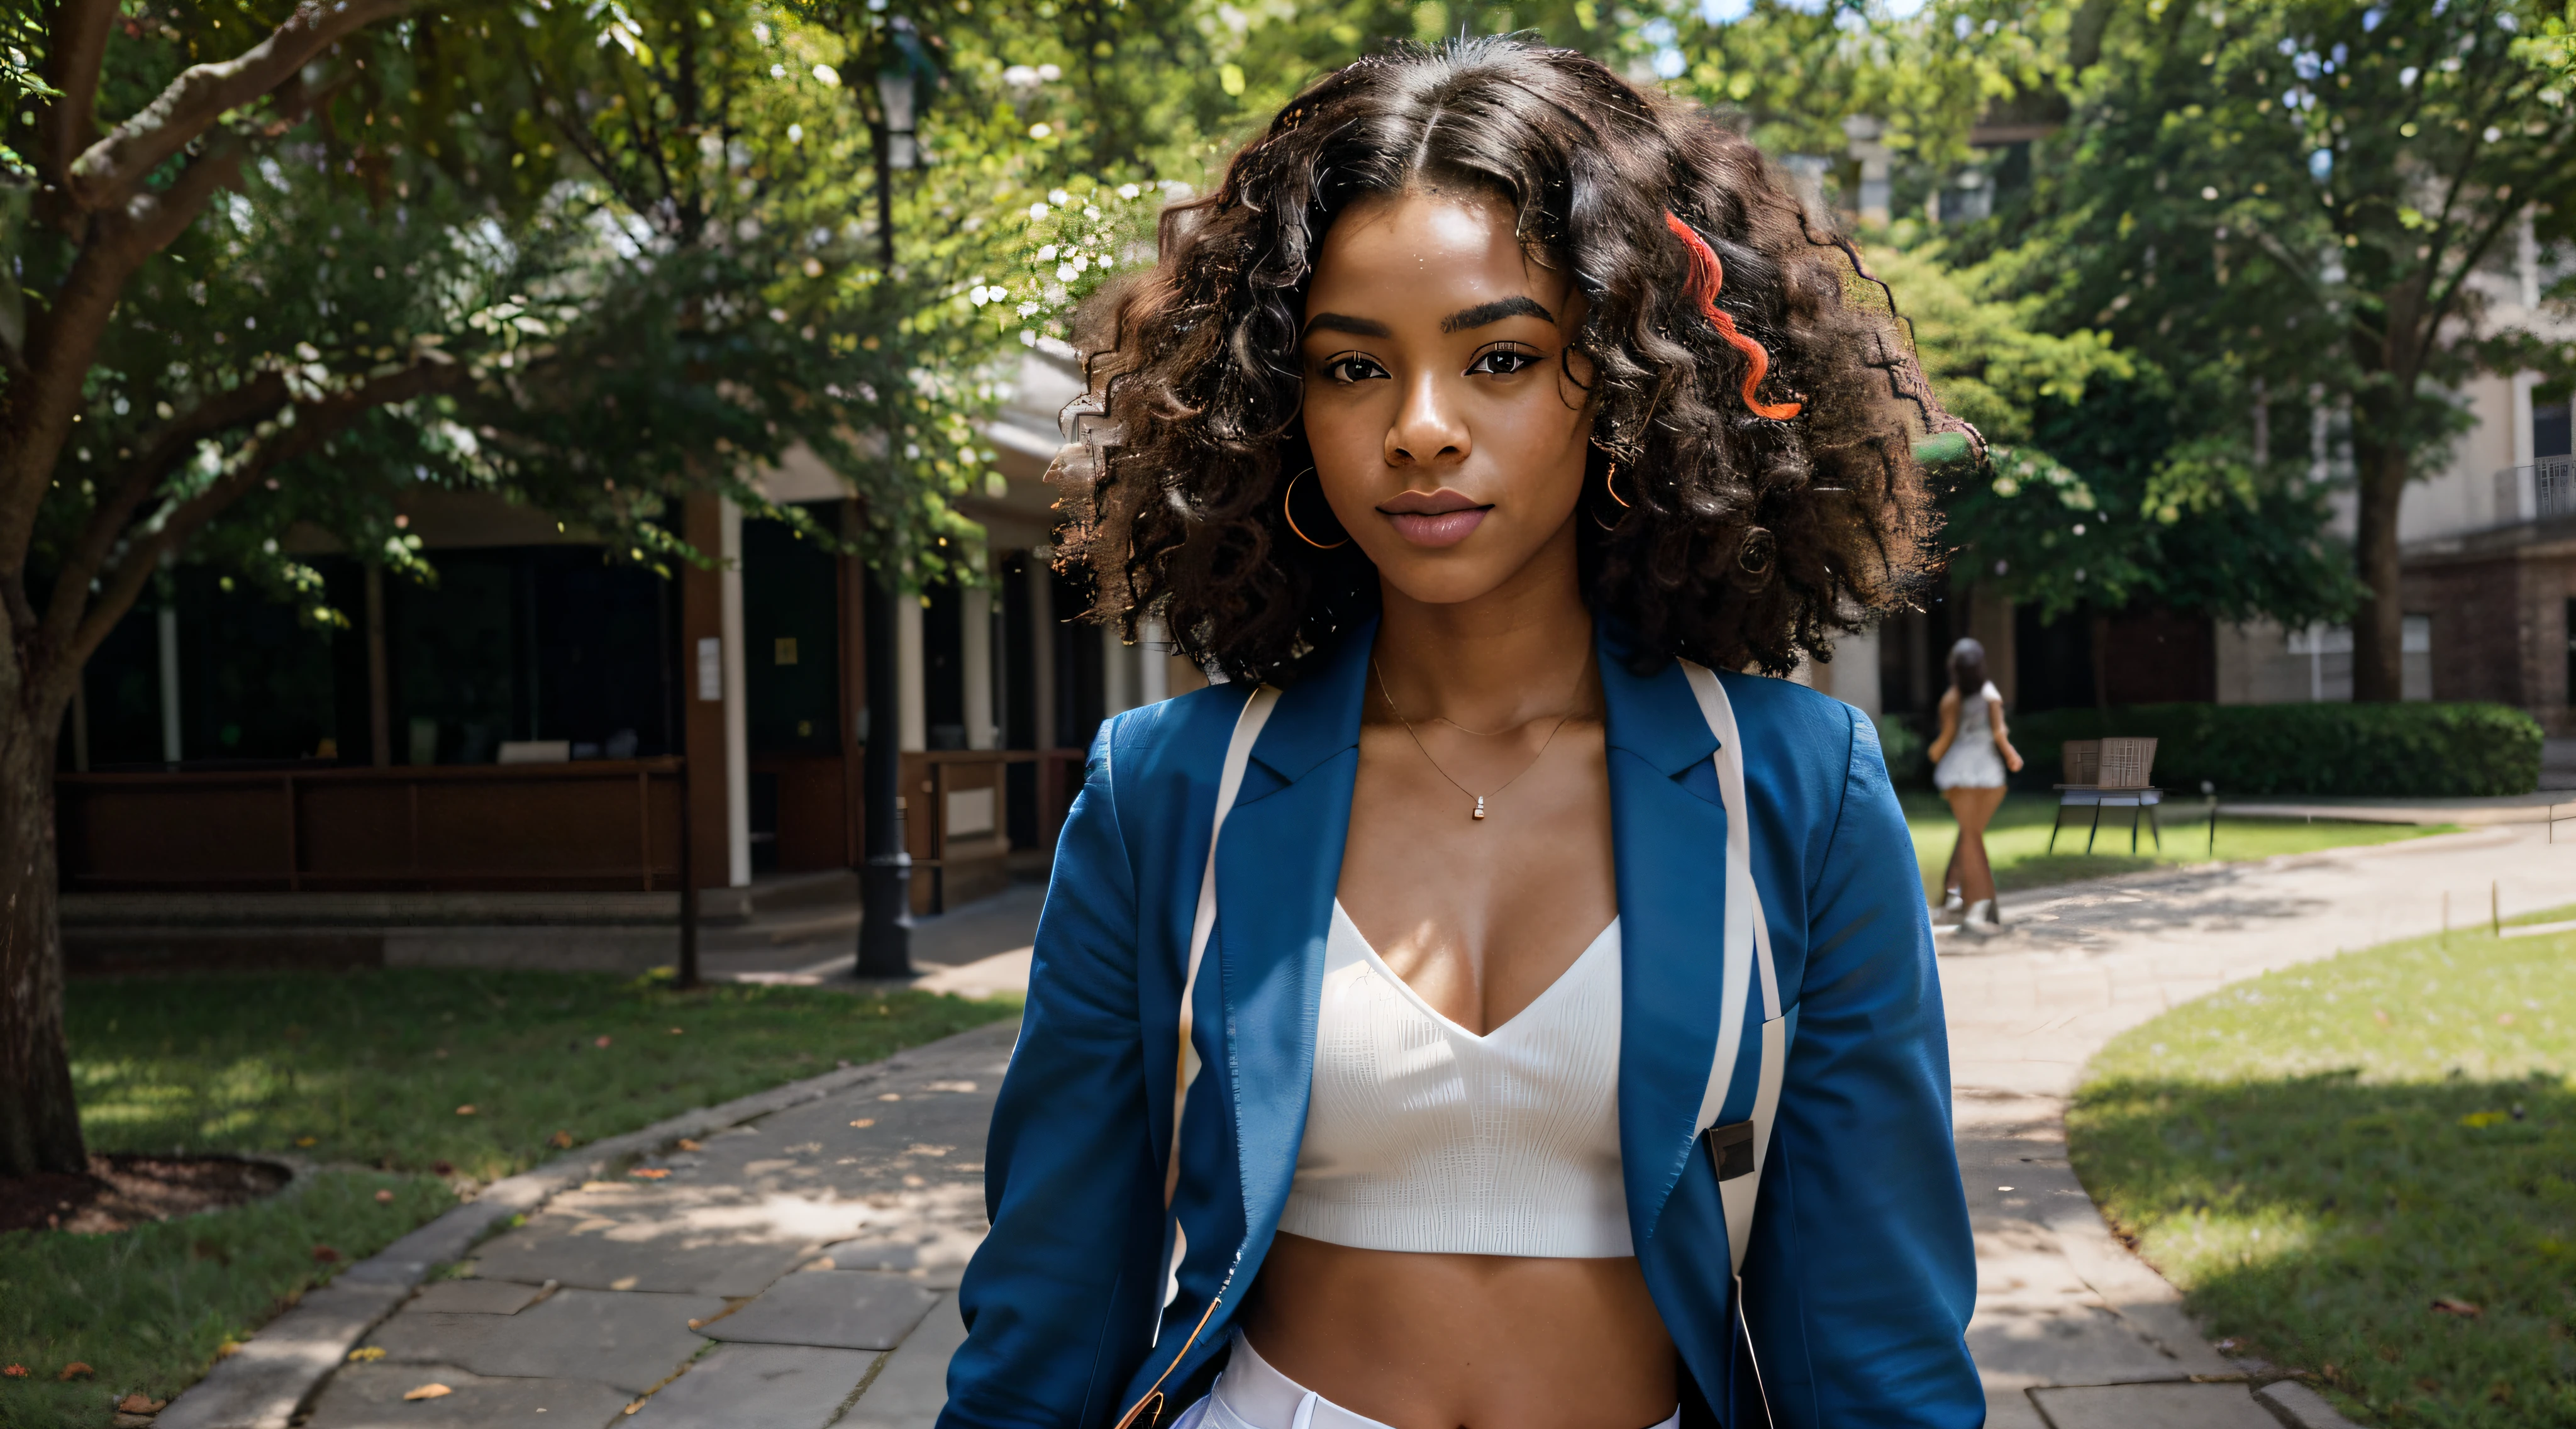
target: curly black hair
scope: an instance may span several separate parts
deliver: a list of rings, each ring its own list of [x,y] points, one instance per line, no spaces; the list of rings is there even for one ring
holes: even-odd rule
[[[1485,37],[1365,57],[1312,85],[1232,160],[1217,192],[1164,212],[1158,265],[1096,299],[1081,334],[1091,394],[1071,416],[1082,449],[1056,471],[1069,518],[1059,558],[1094,577],[1092,616],[1135,638],[1139,619],[1158,618],[1180,652],[1241,682],[1280,681],[1379,604],[1376,570],[1353,543],[1325,552],[1291,535],[1283,520],[1282,487],[1311,464],[1301,429],[1298,342],[1305,289],[1330,224],[1355,201],[1427,185],[1488,191],[1513,207],[1521,240],[1542,263],[1569,270],[1590,303],[1574,348],[1591,360],[1595,419],[1580,542],[1587,600],[1624,627],[1641,665],[1680,655],[1717,668],[1789,671],[1802,653],[1829,659],[1831,634],[1900,605],[1931,564],[1935,518],[1914,442],[1933,431],[1973,432],[1934,403],[1884,293],[1843,239],[1818,229],[1751,144],[1698,111],[1631,85],[1596,60],[1515,37]],[[1694,292],[1692,248],[1668,214],[1702,237],[1724,265],[1718,307],[1769,353],[1768,400],[1754,401],[1749,357],[1708,321]]]

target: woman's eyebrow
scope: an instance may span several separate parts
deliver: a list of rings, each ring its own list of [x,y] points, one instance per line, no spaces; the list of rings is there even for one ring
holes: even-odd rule
[[[1382,338],[1392,337],[1392,329],[1385,324],[1374,320],[1336,313],[1327,312],[1313,316],[1305,326],[1304,332],[1333,331],[1359,336]]]
[[[1443,320],[1441,330],[1446,334],[1479,327],[1513,316],[1530,316],[1553,325],[1556,320],[1546,308],[1529,297],[1517,295],[1473,306],[1452,314]]]

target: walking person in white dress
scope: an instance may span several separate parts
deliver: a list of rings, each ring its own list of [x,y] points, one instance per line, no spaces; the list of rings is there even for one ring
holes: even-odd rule
[[[1977,640],[1962,638],[1948,656],[1952,684],[1940,700],[1941,731],[1929,750],[1935,761],[1934,782],[1952,808],[1960,830],[1946,877],[1942,919],[1958,918],[1969,926],[1999,927],[1994,879],[1982,834],[2005,797],[2008,772],[2019,772],[2024,762],[2009,740],[2001,694],[1987,677],[1984,648]]]

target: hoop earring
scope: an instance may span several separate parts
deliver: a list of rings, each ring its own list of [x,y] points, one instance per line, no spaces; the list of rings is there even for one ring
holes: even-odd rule
[[[1617,459],[1610,458],[1605,448],[1606,466],[1604,480],[1604,489],[1614,503],[1624,511],[1633,509],[1632,504],[1619,496],[1615,487],[1615,478],[1620,468]],[[1590,507],[1587,500],[1585,507],[1597,527],[1606,533],[1615,533],[1624,520],[1624,516],[1617,520],[1604,520],[1596,509]]]
[[[1318,542],[1304,533],[1294,520],[1292,505],[1294,487],[1300,479],[1315,469],[1311,466],[1292,477],[1283,493],[1282,504],[1283,517],[1293,533],[1312,548],[1326,551],[1337,549],[1350,543],[1351,537],[1346,534],[1342,541],[1329,544]]]

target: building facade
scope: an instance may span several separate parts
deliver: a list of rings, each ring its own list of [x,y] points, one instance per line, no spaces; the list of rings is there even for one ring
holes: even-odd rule
[[[57,824],[64,886],[69,894],[667,894],[689,883],[722,895],[774,877],[856,869],[864,858],[860,758],[870,736],[863,679],[868,603],[882,598],[863,566],[711,495],[688,502],[682,534],[720,561],[666,581],[541,513],[493,498],[422,489],[401,506],[401,521],[437,574],[423,583],[359,561],[317,533],[302,533],[294,554],[324,574],[324,602],[350,617],[345,629],[316,630],[293,608],[205,569],[180,568],[126,620],[91,662],[62,741]],[[1058,447],[1057,411],[1080,390],[1069,352],[1031,351],[992,437],[1004,483],[965,506],[989,531],[990,581],[895,598],[899,719],[915,912],[933,912],[1002,887],[1016,850],[1043,858],[1079,777],[1081,754],[1102,717],[1198,682],[1187,663],[1073,620],[1087,601],[1082,583],[1052,571],[1053,491],[1041,480]],[[762,477],[765,495],[837,530],[858,516],[838,478],[798,453]]]

